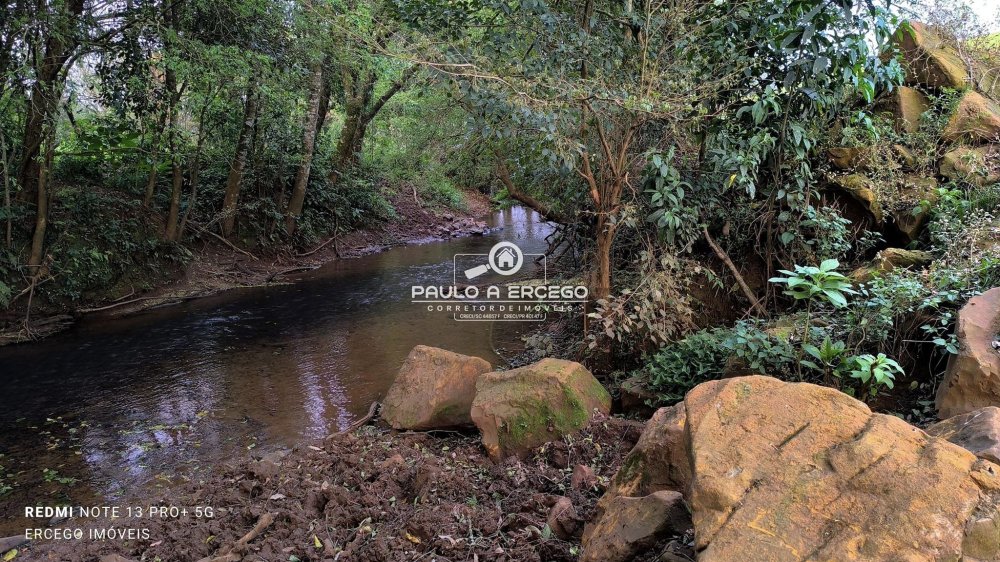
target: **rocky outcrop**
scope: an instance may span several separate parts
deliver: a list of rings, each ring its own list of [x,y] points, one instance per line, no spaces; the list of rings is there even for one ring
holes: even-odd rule
[[[1000,555],[1000,534],[987,544],[975,544],[966,535],[983,519],[996,520],[998,503],[993,495],[1000,491],[1000,467],[985,463],[959,447],[932,437],[894,417],[872,413],[864,404],[835,390],[802,383],[785,383],[762,376],[703,383],[685,397],[693,473],[690,496],[699,560],[731,560],[752,551],[756,560],[955,560],[974,553],[990,558]]]
[[[996,463],[1000,463],[1000,408],[989,406],[958,415],[930,426],[926,430],[928,434],[945,439],[968,450],[980,458]]]
[[[1000,104],[971,89],[963,95],[957,107],[942,132],[942,138],[948,142],[963,141],[972,143],[995,142],[1000,140]]]
[[[943,382],[938,389],[936,401],[939,417],[944,419],[988,406],[1000,405],[1000,352],[997,348],[1000,330],[1000,286],[973,298],[960,310],[957,321],[956,332],[960,345],[959,353],[950,357]]]
[[[479,376],[491,370],[491,365],[483,359],[459,354],[437,348],[419,345],[410,352],[383,401],[382,418],[396,429],[422,430],[453,427],[470,426],[472,422],[470,413],[476,390],[476,382]]]
[[[636,554],[652,546],[657,540],[685,532],[691,525],[690,515],[679,492],[659,491],[640,498],[618,497],[610,502],[608,511],[593,531],[583,540],[581,562],[626,562],[633,559]]]
[[[964,147],[958,147],[946,153],[939,164],[939,175],[951,180],[962,180],[980,186],[1000,181],[1000,145],[990,145],[976,148]]]
[[[903,204],[894,210],[892,214],[896,227],[908,240],[912,241],[917,239],[930,216],[933,205],[938,201],[939,197],[937,190],[938,182],[935,178],[913,175],[908,175],[903,178],[899,193],[900,198]]]
[[[864,176],[859,174],[852,174],[845,176],[839,176],[832,179],[833,184],[860,204],[874,219],[877,224],[883,222],[883,215],[881,206],[871,184],[870,180]]]
[[[499,459],[512,455],[522,455],[534,448],[577,431],[589,422],[594,412],[609,413],[611,404],[610,395],[584,366],[576,362],[554,359],[544,359],[536,363],[509,371],[485,373],[476,382],[476,395],[471,408],[471,418],[482,434],[483,444],[492,458]]]
[[[903,57],[903,64],[906,75],[905,80],[908,85],[918,85],[933,88],[945,87],[965,90],[969,85],[969,75],[965,62],[954,47],[950,45],[937,33],[926,25],[918,22],[909,22],[910,30],[900,27],[893,38]]]
[[[945,440],[931,436],[893,416],[873,414],[866,405],[834,389],[803,383],[786,383],[762,375],[706,382],[693,389],[679,406],[662,414],[658,423],[649,426],[635,449],[644,443],[648,447],[666,418],[674,418],[671,428],[681,427],[679,443],[669,439],[662,444],[685,454],[691,483],[679,486],[692,513],[698,561],[758,560],[777,561],[833,560],[844,561],[875,561],[1000,560],[1000,468]],[[616,526],[609,522],[619,503],[602,500],[606,508],[585,532],[585,550]],[[626,460],[613,482],[652,482],[625,475],[637,470]],[[647,486],[613,486],[609,493],[636,491],[635,495],[649,494]],[[642,457],[668,459],[668,451],[645,451]]]
[[[905,86],[900,86],[894,90],[892,101],[895,120],[896,130],[902,133],[916,133],[919,129],[921,115],[930,108],[930,102],[926,95],[917,89]]]

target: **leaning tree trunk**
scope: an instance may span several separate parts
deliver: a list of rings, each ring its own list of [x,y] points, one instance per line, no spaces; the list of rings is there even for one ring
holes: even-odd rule
[[[227,237],[231,235],[235,225],[237,204],[245,168],[250,138],[256,118],[258,106],[255,81],[252,77],[247,89],[247,98],[245,104],[243,116],[243,123],[239,135],[235,154],[231,164],[227,180],[222,211],[223,216],[222,223],[223,235]]]
[[[316,63],[313,73],[310,89],[310,94],[303,135],[301,160],[296,175],[291,194],[285,215],[285,223],[286,233],[290,235],[295,232],[297,221],[302,212],[304,200],[310,174],[316,139],[316,133],[322,85],[322,66]]]

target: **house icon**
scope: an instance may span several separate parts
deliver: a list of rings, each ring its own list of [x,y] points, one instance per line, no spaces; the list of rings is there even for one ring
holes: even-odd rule
[[[512,249],[508,247],[504,247],[496,256],[496,264],[498,269],[507,270],[514,268],[517,261],[517,257]]]

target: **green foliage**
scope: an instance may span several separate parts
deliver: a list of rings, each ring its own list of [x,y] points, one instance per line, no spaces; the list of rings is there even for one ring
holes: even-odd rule
[[[851,288],[851,284],[847,277],[835,271],[840,265],[836,259],[826,259],[817,267],[796,265],[793,271],[779,270],[788,277],[773,277],[769,281],[775,283],[784,284],[787,288],[783,292],[797,300],[817,300],[827,302],[836,307],[843,307],[847,305],[846,295],[856,293]]]
[[[888,389],[893,389],[896,375],[902,376],[904,373],[902,368],[895,360],[888,358],[884,353],[880,353],[876,356],[869,354],[862,355],[851,358],[852,367],[849,372],[851,378],[858,379],[871,396],[876,396],[882,386]]]

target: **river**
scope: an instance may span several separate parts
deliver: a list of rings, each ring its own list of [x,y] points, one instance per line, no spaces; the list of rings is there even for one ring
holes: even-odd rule
[[[451,285],[455,254],[485,253],[499,240],[515,241],[525,253],[542,252],[551,227],[532,212],[516,208],[494,214],[488,222],[502,228],[489,235],[403,246],[360,258],[334,261],[289,285],[238,290],[121,319],[85,319],[67,332],[41,342],[0,348],[0,525],[0,536],[23,532],[19,516],[25,505],[79,504],[143,498],[238,455],[297,444],[344,429],[384,394],[410,349],[420,343],[478,356],[502,366],[493,346],[502,323],[462,322],[409,301],[411,285]]]

